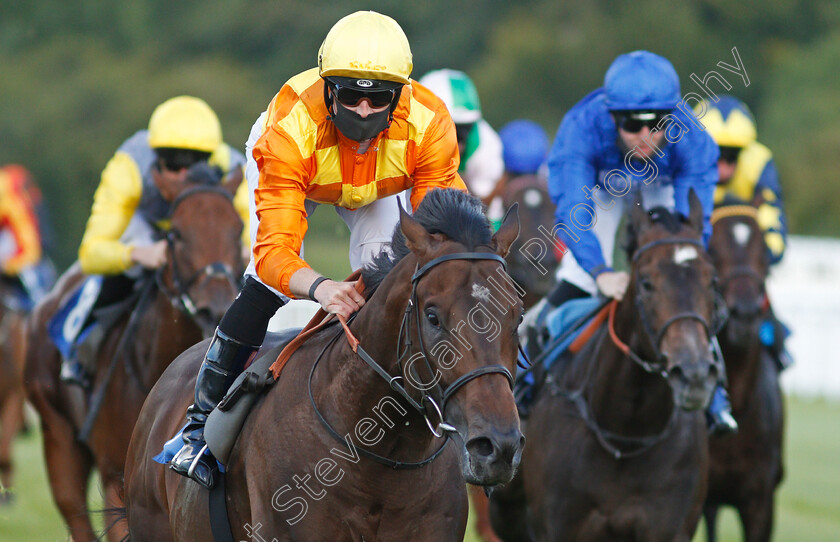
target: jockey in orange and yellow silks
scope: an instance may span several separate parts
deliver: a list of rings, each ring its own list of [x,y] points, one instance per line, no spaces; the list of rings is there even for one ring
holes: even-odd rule
[[[330,29],[318,53],[318,67],[292,77],[280,90],[253,127],[246,145],[246,176],[250,190],[252,258],[243,289],[221,321],[197,376],[195,401],[187,410],[187,424],[183,431],[183,447],[171,458],[170,468],[211,489],[216,482],[218,468],[204,441],[204,424],[209,414],[263,342],[270,319],[289,297],[312,299],[328,312],[347,317],[365,303],[354,282],[330,280],[314,271],[300,256],[308,218],[318,205],[332,205],[350,229],[350,264],[355,270],[388,248],[399,219],[397,194],[411,189],[410,202],[414,209],[432,188],[467,189],[458,173],[459,157],[455,126],[443,102],[425,87],[409,79],[413,65],[408,39],[394,19],[368,10],[345,16]]]
[[[5,276],[16,276],[24,269],[38,263],[42,256],[42,248],[40,231],[34,205],[26,188],[27,175],[24,169],[18,166],[7,166],[0,169],[0,269]]]
[[[437,187],[466,188],[457,173],[459,161],[452,122],[442,102],[424,87],[414,82],[404,87],[394,107],[393,119],[386,131],[375,133],[367,152],[358,154],[359,144],[341,133],[329,116],[324,99],[325,83],[315,67],[291,79],[271,101],[261,127],[263,131],[252,152],[259,170],[259,185],[255,190],[256,209],[259,225],[254,250],[256,274],[268,285],[290,296],[289,279],[296,272],[307,265],[298,255],[307,228],[305,200],[353,210],[412,188],[410,200],[414,209],[429,189]],[[391,240],[389,232],[383,242]]]

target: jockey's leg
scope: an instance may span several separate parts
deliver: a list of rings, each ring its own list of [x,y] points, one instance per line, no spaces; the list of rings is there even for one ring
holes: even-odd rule
[[[773,310],[772,306],[768,306],[767,314],[760,328],[759,334],[761,342],[770,354],[775,362],[778,372],[782,372],[793,364],[793,360],[786,347],[785,343],[786,339],[791,333],[788,327],[777,318]]]
[[[255,356],[265,337],[269,321],[285,302],[276,293],[249,275],[242,290],[222,319],[202,363],[196,382],[194,403],[187,410],[187,425],[183,432],[184,447],[171,459],[170,466],[175,472],[189,477],[207,488],[213,488],[217,480],[218,467],[215,460],[206,448],[204,429],[207,417],[224,396],[232,382],[236,379],[250,360]]]
[[[738,425],[731,412],[731,404],[726,389],[722,383],[719,383],[715,389],[711,400],[706,412],[707,424],[711,435],[719,436],[736,433],[738,430]]]

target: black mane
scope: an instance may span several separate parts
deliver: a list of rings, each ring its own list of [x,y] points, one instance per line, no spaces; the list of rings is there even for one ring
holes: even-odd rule
[[[484,214],[481,202],[475,197],[457,189],[434,189],[425,196],[413,216],[430,234],[443,234],[449,239],[464,245],[467,251],[475,250],[478,246],[490,244],[492,234],[489,222]],[[391,255],[386,251],[375,257],[373,261],[362,269],[362,277],[366,287],[365,296],[369,297],[395,265],[410,252],[398,223],[391,241]]]
[[[654,224],[662,225],[669,233],[674,234],[678,233],[684,226],[689,224],[688,218],[681,213],[674,211],[673,213],[663,206],[658,206],[647,211],[650,218]],[[633,220],[627,221],[627,231],[625,247],[628,259],[632,258],[634,253],[638,247],[638,237],[634,228]]]

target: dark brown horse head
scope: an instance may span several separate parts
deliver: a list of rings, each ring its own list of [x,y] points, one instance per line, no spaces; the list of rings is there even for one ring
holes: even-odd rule
[[[757,208],[741,200],[729,199],[712,214],[713,233],[709,245],[709,251],[718,273],[718,287],[725,300],[729,313],[729,319],[726,328],[727,339],[731,344],[747,346],[757,334],[766,302],[765,280],[768,272],[769,261],[762,231],[757,221]]]
[[[524,443],[511,387],[511,375],[515,374],[518,346],[517,328],[523,311],[520,291],[505,272],[504,261],[519,231],[516,205],[509,211],[500,229],[493,236],[478,199],[456,190],[436,190],[427,195],[414,217],[401,213],[400,228],[404,243],[395,235],[395,254],[405,253],[404,261],[417,271],[400,295],[409,298],[409,308],[416,316],[408,320],[412,360],[403,367],[404,378],[430,410],[440,409],[440,414],[432,413],[430,418],[440,420],[439,428],[452,432],[460,448],[462,473],[469,483],[490,486],[510,481],[519,463]]]
[[[166,267],[162,271],[162,284],[174,301],[199,324],[205,337],[209,337],[239,290],[239,282],[244,270],[241,251],[242,222],[233,205],[231,193],[221,186],[196,184],[188,187],[172,202],[171,227],[167,234],[169,249]]]
[[[703,212],[699,199],[692,191],[690,195],[690,216],[685,219],[662,208],[644,211],[638,199],[631,214],[630,235],[631,280],[625,302],[635,304],[638,314],[637,335],[640,339],[639,350],[645,358],[652,361],[652,367],[666,376],[672,389],[675,404],[686,410],[705,408],[717,382],[720,370],[710,345],[716,312],[713,285],[715,270],[702,242]]]
[[[546,250],[553,252],[551,244],[546,244],[539,228],[551,228],[554,222],[554,206],[549,196],[545,178],[537,175],[523,175],[509,179],[502,194],[503,207],[508,210],[514,203],[519,203],[519,213],[520,235],[512,247],[508,261],[508,272],[515,281],[527,289],[523,301],[527,309],[549,293],[555,281],[554,273],[558,262],[556,255],[552,253],[544,254]]]

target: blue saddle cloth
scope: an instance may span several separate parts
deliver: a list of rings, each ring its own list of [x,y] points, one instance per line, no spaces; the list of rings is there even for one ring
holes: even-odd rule
[[[56,312],[47,324],[48,335],[65,358],[70,359],[75,359],[75,345],[83,340],[96,324],[91,324],[82,329],[83,325],[87,322],[89,315],[102,287],[103,277],[98,274],[87,278]]]
[[[552,311],[546,316],[545,323],[552,341],[560,336],[588,314],[595,310],[604,300],[598,297],[588,297],[570,300]],[[571,344],[587,327],[588,323],[579,327],[559,344],[552,349],[545,359],[544,364],[546,370],[550,369],[554,362],[568,349]],[[594,315],[590,320],[594,319]]]

